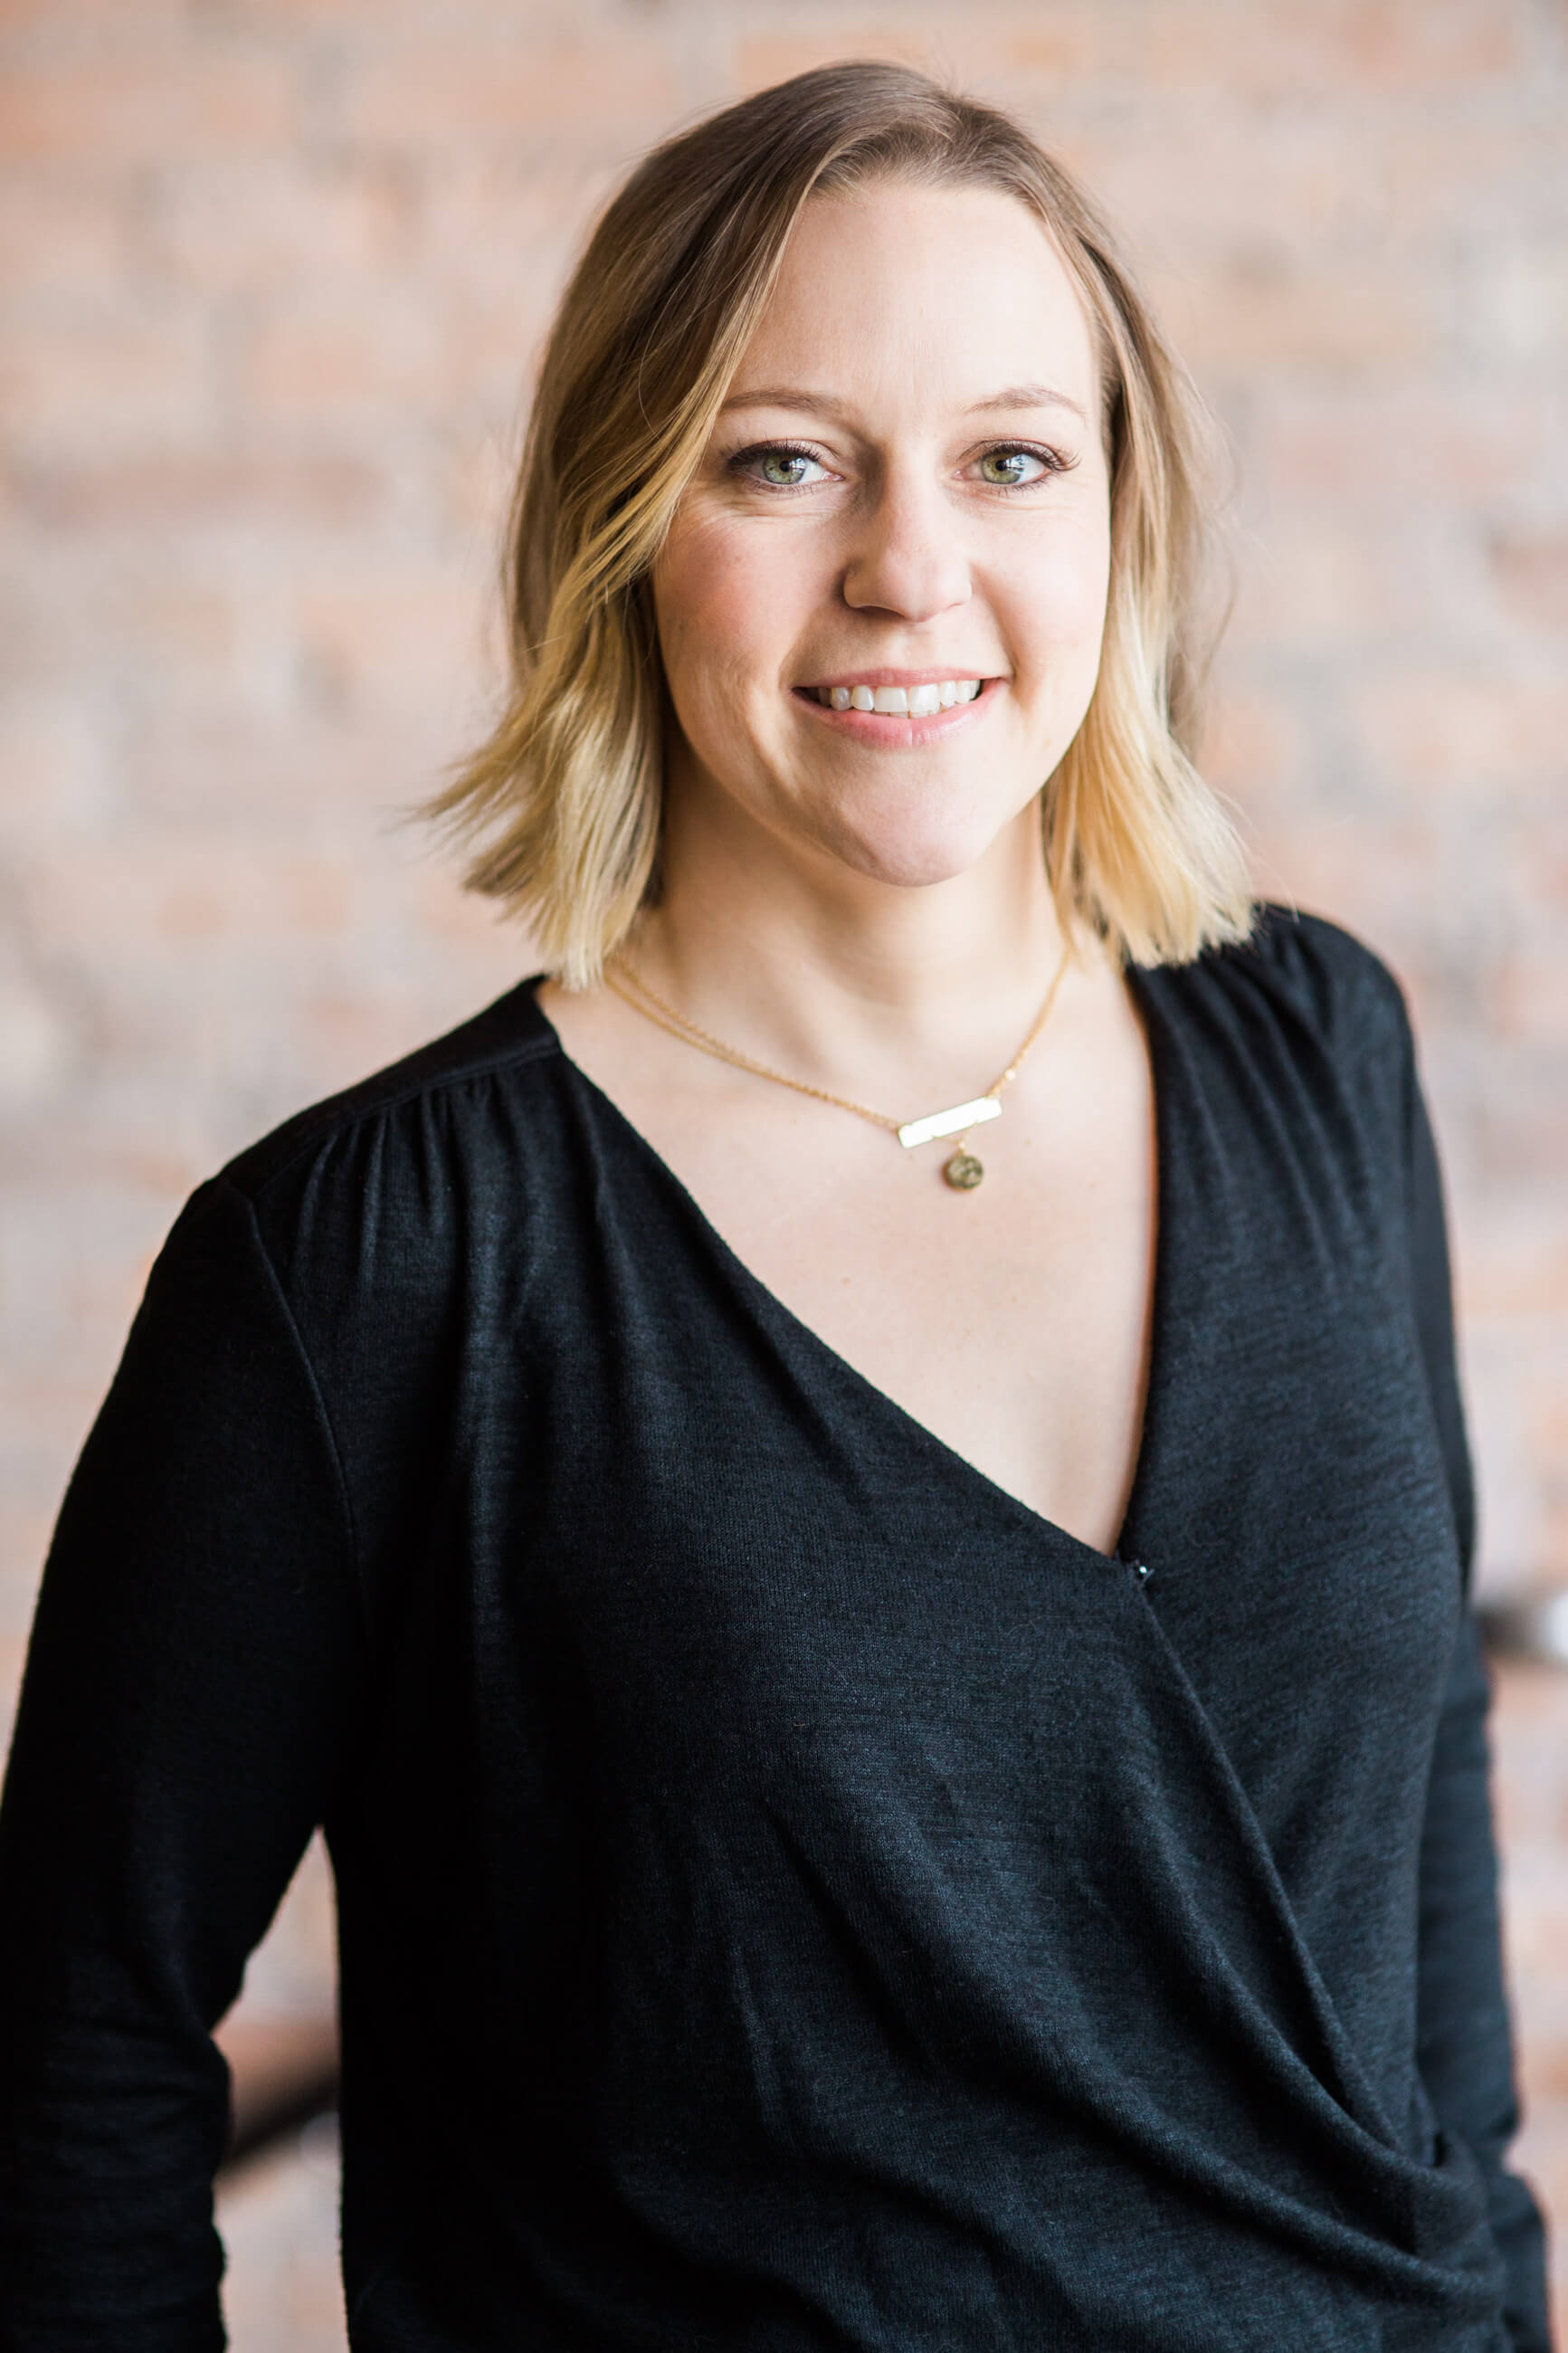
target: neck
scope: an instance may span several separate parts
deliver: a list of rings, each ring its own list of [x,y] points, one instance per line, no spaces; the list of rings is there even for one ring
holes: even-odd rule
[[[639,923],[627,960],[690,1018],[756,1057],[825,1085],[907,1100],[912,1085],[974,1093],[1007,1061],[1037,1011],[1065,950],[1046,871],[1037,803],[1030,803],[964,873],[929,885],[895,884],[854,870],[823,851],[769,835],[749,821],[692,811],[676,800],[668,814],[662,899]]]

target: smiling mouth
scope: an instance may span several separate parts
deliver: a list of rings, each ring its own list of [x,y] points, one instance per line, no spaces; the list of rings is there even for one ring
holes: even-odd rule
[[[862,683],[806,687],[799,691],[827,709],[911,717],[929,717],[979,698],[984,681],[977,679],[954,679],[902,686],[872,685]]]

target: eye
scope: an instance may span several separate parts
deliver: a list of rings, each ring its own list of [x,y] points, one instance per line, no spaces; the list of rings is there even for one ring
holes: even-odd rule
[[[815,482],[827,479],[827,470],[810,448],[788,444],[763,444],[740,451],[728,462],[731,473],[773,490],[786,491],[813,486]]]
[[[988,451],[979,460],[980,478],[990,486],[1011,489],[1031,486],[1050,474],[1065,470],[1065,463],[1056,453],[1017,446],[1003,446]]]

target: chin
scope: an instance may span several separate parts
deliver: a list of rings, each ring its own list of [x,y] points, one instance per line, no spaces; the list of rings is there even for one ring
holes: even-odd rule
[[[940,821],[911,823],[907,809],[896,821],[889,818],[874,824],[838,824],[825,829],[821,846],[844,865],[866,878],[902,889],[929,887],[952,881],[979,865],[1016,817],[1012,812],[986,825],[971,815],[967,822]]]

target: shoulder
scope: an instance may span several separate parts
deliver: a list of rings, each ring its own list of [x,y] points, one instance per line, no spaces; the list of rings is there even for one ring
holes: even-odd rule
[[[482,1124],[490,1096],[525,1080],[532,1069],[560,1060],[559,1040],[534,1000],[534,981],[524,982],[455,1029],[355,1085],[300,1112],[235,1157],[221,1173],[230,1186],[259,1201],[302,1165],[356,1137],[384,1131],[390,1124],[415,1126],[425,1117],[442,1119],[458,1134]]]
[[[447,1035],[331,1098],[309,1107],[235,1156],[207,1190],[239,1199],[298,1322],[316,1327],[367,1311],[420,1317],[420,1303],[437,1313],[453,1295],[454,1274],[500,1235],[514,1245],[531,1231],[533,1206],[555,1197],[564,1143],[564,1057],[527,982]]]
[[[1257,1176],[1259,1166],[1292,1169],[1293,1198],[1339,1198],[1402,1213],[1420,1087],[1409,1020],[1401,987],[1382,959],[1353,935],[1324,919],[1272,905],[1263,907],[1248,941],[1209,952],[1191,964],[1139,975],[1158,1071],[1200,1107],[1217,1147]]]
[[[1347,930],[1320,916],[1269,903],[1260,906],[1255,929],[1246,942],[1210,951],[1192,965],[1159,975],[1161,996],[1168,1007],[1220,1024],[1240,1047],[1248,1043],[1333,1067],[1342,1078],[1398,1072],[1412,1054],[1409,1019],[1403,989],[1389,967],[1372,949]]]

